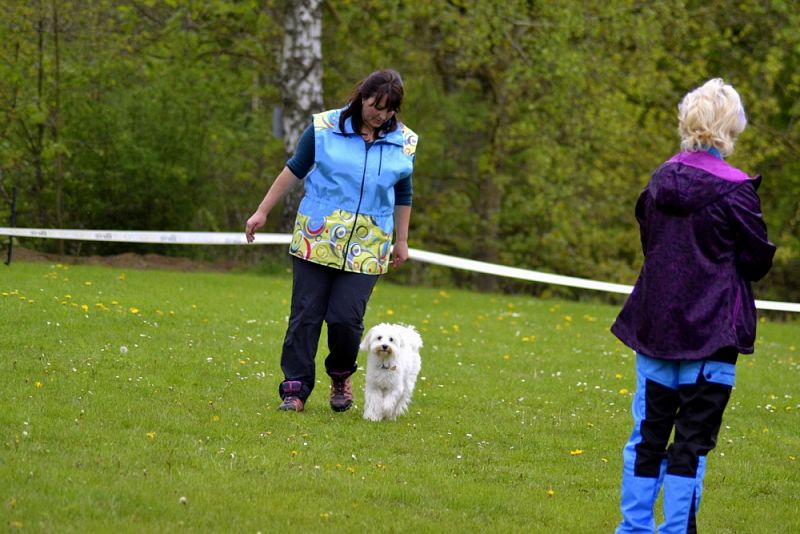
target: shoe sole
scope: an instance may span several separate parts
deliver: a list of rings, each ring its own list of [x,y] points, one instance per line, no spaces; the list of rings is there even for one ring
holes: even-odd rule
[[[343,412],[348,410],[352,407],[352,403],[348,405],[343,407],[339,406],[335,406],[331,404],[331,409],[336,412]]]

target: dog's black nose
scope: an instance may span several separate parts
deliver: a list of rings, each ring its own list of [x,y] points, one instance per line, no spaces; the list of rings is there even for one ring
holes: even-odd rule
[[[387,344],[383,344],[382,346],[382,350],[385,351],[388,349],[388,345]]]

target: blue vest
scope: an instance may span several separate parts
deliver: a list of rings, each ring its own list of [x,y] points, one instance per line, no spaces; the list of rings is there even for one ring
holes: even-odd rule
[[[291,254],[312,262],[348,271],[377,275],[387,272],[394,224],[394,186],[400,180],[412,174],[418,136],[400,122],[394,131],[378,139],[370,147],[353,131],[351,120],[346,119],[344,131],[339,128],[340,109],[314,114],[315,164],[305,179],[305,194],[300,203],[290,247]]]

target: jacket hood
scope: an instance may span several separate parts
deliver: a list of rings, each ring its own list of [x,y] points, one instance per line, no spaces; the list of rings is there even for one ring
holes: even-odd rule
[[[760,182],[760,177],[753,178],[722,160],[706,152],[681,152],[666,162],[655,171],[648,187],[657,207],[671,213],[688,214],[699,210],[713,203],[750,180],[757,189]]]

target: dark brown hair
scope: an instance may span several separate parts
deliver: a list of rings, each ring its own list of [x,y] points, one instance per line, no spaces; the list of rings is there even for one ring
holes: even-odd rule
[[[339,123],[340,129],[343,133],[346,119],[351,117],[354,132],[359,133],[362,126],[362,99],[368,99],[374,97],[378,103],[386,96],[386,105],[390,111],[399,112],[404,94],[403,82],[398,72],[389,69],[375,71],[356,84],[351,93],[348,104],[340,116]],[[387,134],[397,128],[396,113],[383,126],[380,131]]]

